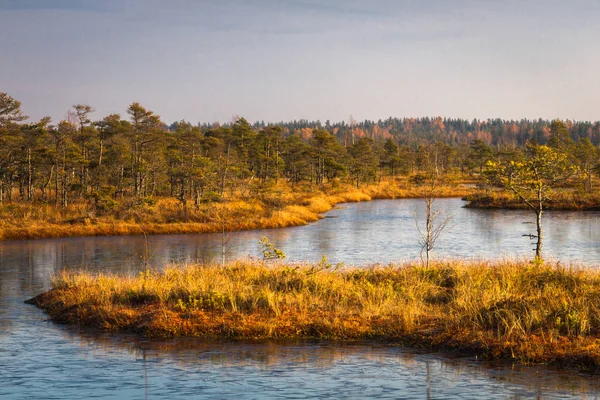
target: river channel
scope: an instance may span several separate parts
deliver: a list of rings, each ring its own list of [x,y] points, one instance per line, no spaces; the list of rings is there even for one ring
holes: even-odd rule
[[[147,265],[160,270],[166,264],[221,260],[222,236],[218,234],[80,238],[0,242],[0,398],[233,398],[246,399],[279,398],[554,398],[600,398],[600,377],[538,366],[528,367],[503,363],[489,364],[475,358],[456,357],[450,354],[434,354],[387,345],[367,343],[311,342],[240,342],[179,339],[158,341],[123,335],[98,334],[94,335],[49,322],[44,313],[23,301],[51,287],[51,276],[62,269],[82,269],[136,274]],[[423,220],[423,205],[421,200],[382,200],[365,203],[344,204],[329,212],[321,221],[301,227],[233,233],[228,238],[225,255],[229,259],[260,256],[259,239],[265,235],[284,251],[291,262],[318,261],[325,254],[330,262],[361,266],[419,259],[418,227]],[[533,214],[527,211],[481,210],[465,209],[459,199],[438,199],[433,206],[441,210],[440,218],[451,217],[433,253],[434,258],[531,258],[533,245],[524,234],[534,233]],[[554,262],[583,264],[592,267],[600,265],[600,212],[547,212],[544,217],[546,257]]]

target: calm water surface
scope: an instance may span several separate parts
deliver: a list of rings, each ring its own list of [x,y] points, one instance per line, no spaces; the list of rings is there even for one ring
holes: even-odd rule
[[[506,364],[487,364],[475,359],[426,354],[392,346],[322,342],[223,342],[192,340],[150,341],[123,335],[91,335],[49,322],[41,311],[22,302],[50,288],[50,276],[62,269],[76,269],[136,273],[143,268],[144,260],[157,270],[169,263],[220,260],[220,235],[152,235],[146,244],[143,237],[116,237],[0,242],[0,398],[249,398],[423,398],[600,398],[600,378],[542,367],[525,367]],[[395,200],[345,205],[328,213],[327,218],[308,226],[275,230],[235,233],[229,242],[227,257],[260,256],[258,240],[265,235],[286,253],[290,261],[319,260],[325,253],[330,261],[358,265],[417,259],[419,255],[415,218],[422,221],[422,202],[418,200]],[[436,205],[452,218],[452,228],[445,231],[435,252],[435,257],[460,257],[491,258],[532,256],[530,241],[520,235],[534,231],[531,213],[523,211],[489,211],[464,209],[459,199],[436,200]],[[546,213],[546,254],[561,262],[577,261],[594,266],[600,264],[600,213]]]

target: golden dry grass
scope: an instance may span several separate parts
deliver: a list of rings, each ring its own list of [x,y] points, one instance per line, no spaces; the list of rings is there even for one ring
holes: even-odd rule
[[[600,210],[600,191],[588,193],[581,190],[569,189],[560,189],[554,191],[551,195],[549,200],[545,204],[543,208],[553,210]],[[476,208],[517,209],[524,209],[528,206],[511,192],[499,190],[488,190],[486,191],[481,191],[468,195],[465,199],[469,201],[467,207]]]
[[[0,205],[0,239],[20,239],[145,234],[205,233],[222,231],[224,224],[227,231],[286,227],[302,225],[319,220],[321,215],[340,203],[366,201],[373,199],[413,198],[422,196],[421,188],[409,185],[405,180],[393,181],[384,181],[376,185],[365,185],[358,189],[351,185],[335,182],[318,188],[307,185],[292,187],[284,183],[268,186],[250,191],[235,193],[228,201],[203,203],[198,207],[189,206],[185,208],[174,198],[158,198],[146,203],[129,199],[123,201],[110,213],[103,215],[96,212],[91,204],[74,204],[64,209],[42,204],[18,203]],[[469,195],[473,190],[461,185],[449,185],[438,188],[440,197]]]
[[[238,261],[223,268],[215,265],[200,265],[168,268],[162,273],[146,271],[134,277],[73,272],[63,273],[53,278],[54,289],[35,298],[33,302],[45,310],[53,320],[101,330],[137,332],[149,336],[193,336],[239,338],[319,338],[353,340],[375,339],[392,341],[408,345],[459,350],[484,357],[513,359],[527,363],[555,363],[598,368],[600,364],[600,270],[557,265],[537,265],[518,261],[486,262],[439,261],[429,268],[412,264],[331,270],[319,265],[270,265],[249,261]]]

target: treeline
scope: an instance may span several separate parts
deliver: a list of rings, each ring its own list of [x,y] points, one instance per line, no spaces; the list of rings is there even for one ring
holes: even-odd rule
[[[529,141],[535,141],[540,144],[546,144],[550,138],[552,121],[540,119],[534,120],[505,120],[499,119],[477,120],[454,119],[437,117],[433,118],[390,118],[383,120],[373,121],[367,120],[360,122],[352,119],[335,123],[303,120],[277,123],[283,130],[285,134],[292,134],[296,133],[302,136],[310,136],[313,129],[324,129],[331,133],[342,143],[351,143],[357,139],[364,137],[380,140],[391,138],[398,144],[417,145],[425,140],[438,141],[453,146],[469,143],[475,140],[481,140],[487,144],[496,147],[504,145],[523,146]],[[600,146],[600,122],[564,121],[572,139],[576,142],[586,137],[596,146]],[[253,125],[256,130],[265,127],[265,122],[258,122]],[[203,127],[210,126],[203,123]]]
[[[522,155],[521,139],[512,142],[506,134],[492,147],[493,141],[478,136],[468,137],[469,132],[482,132],[481,128],[492,129],[487,123],[434,119],[389,119],[384,130],[379,126],[387,122],[313,125],[307,122],[251,125],[242,117],[227,125],[196,125],[183,121],[167,126],[158,115],[135,102],[130,105],[125,116],[113,114],[95,120],[92,106],[81,104],[75,105],[68,119],[52,125],[48,117],[32,123],[22,114],[19,102],[5,93],[0,93],[0,201],[40,201],[65,207],[72,202],[83,199],[93,201],[99,211],[110,209],[116,199],[127,197],[143,200],[152,196],[173,196],[184,205],[217,200],[243,187],[262,182],[276,182],[283,179],[293,185],[303,182],[319,184],[339,178],[348,179],[358,186],[366,182],[375,182],[386,176],[412,173],[434,167],[440,171],[481,172],[487,160],[494,158],[515,159]],[[534,122],[528,130],[548,129],[545,142],[558,135],[567,142],[574,161],[586,167],[590,174],[598,163],[598,149],[588,136],[571,139],[585,125],[559,122],[548,123]],[[467,140],[447,140],[451,132],[455,133],[463,127]],[[590,136],[597,135],[598,123],[590,125]]]

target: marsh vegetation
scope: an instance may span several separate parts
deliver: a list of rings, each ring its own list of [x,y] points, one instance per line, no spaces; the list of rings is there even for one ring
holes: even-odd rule
[[[361,339],[380,340],[412,346],[459,350],[479,357],[513,359],[527,363],[555,363],[597,368],[600,363],[598,340],[600,333],[600,274],[597,270],[517,261],[488,262],[434,262],[427,268],[418,263],[360,268],[340,268],[325,262],[302,265],[248,261],[236,261],[223,268],[219,265],[198,265],[168,268],[162,272],[147,270],[134,277],[80,272],[65,272],[54,277],[52,290],[31,300],[58,322],[73,324],[86,328],[123,332],[135,332],[153,337],[192,336],[235,338],[310,338],[356,340]]]
[[[541,200],[544,207],[559,203],[561,208],[598,208],[596,177],[600,169],[600,123],[568,121],[489,121],[432,118],[393,118],[377,121],[327,123],[304,121],[281,122],[277,124],[253,123],[239,117],[226,124],[193,124],[184,120],[166,125],[159,115],[136,102],[130,104],[123,119],[118,113],[94,119],[95,110],[88,104],[75,104],[66,119],[53,124],[48,117],[30,123],[21,110],[21,103],[6,93],[0,93],[0,239],[151,233],[182,233],[277,227],[302,224],[317,219],[317,214],[340,202],[385,198],[420,197],[433,170],[444,186],[435,196],[462,196],[473,193],[460,184],[479,185],[483,194],[471,204],[505,207],[533,204],[528,196],[513,191],[509,202],[494,193],[496,187],[511,190],[509,184],[518,176],[531,190],[531,154],[545,154],[544,160],[562,160],[546,164],[564,167],[546,173]],[[558,197],[556,190],[568,193]]]
[[[94,121],[92,106],[76,103],[68,118],[53,125],[48,117],[29,124],[20,109],[20,103],[6,93],[0,93],[0,239],[103,235],[221,232],[223,236],[241,230],[302,225],[317,219],[336,204],[382,198],[424,197],[428,212],[421,235],[426,262],[393,266],[334,270],[326,260],[312,265],[274,264],[255,261],[226,263],[223,246],[222,264],[171,268],[159,273],[148,268],[137,277],[67,272],[53,279],[54,289],[34,299],[54,320],[102,330],[139,332],[149,336],[204,336],[238,338],[309,338],[390,340],[410,345],[458,349],[491,358],[512,358],[525,362],[555,362],[598,367],[600,357],[597,344],[600,328],[598,313],[600,276],[596,271],[545,264],[542,255],[542,214],[546,208],[589,209],[598,208],[598,189],[600,124],[569,121],[471,121],[430,118],[340,123],[297,121],[272,125],[235,118],[229,124],[192,124],[183,120],[167,126],[157,114],[134,101],[128,108],[125,120],[116,113]],[[493,263],[431,260],[429,254],[445,223],[435,224],[434,198],[449,196],[470,196],[472,206],[512,208],[525,207],[535,212],[537,225],[535,262],[509,261]],[[427,191],[434,171],[435,191]]]

